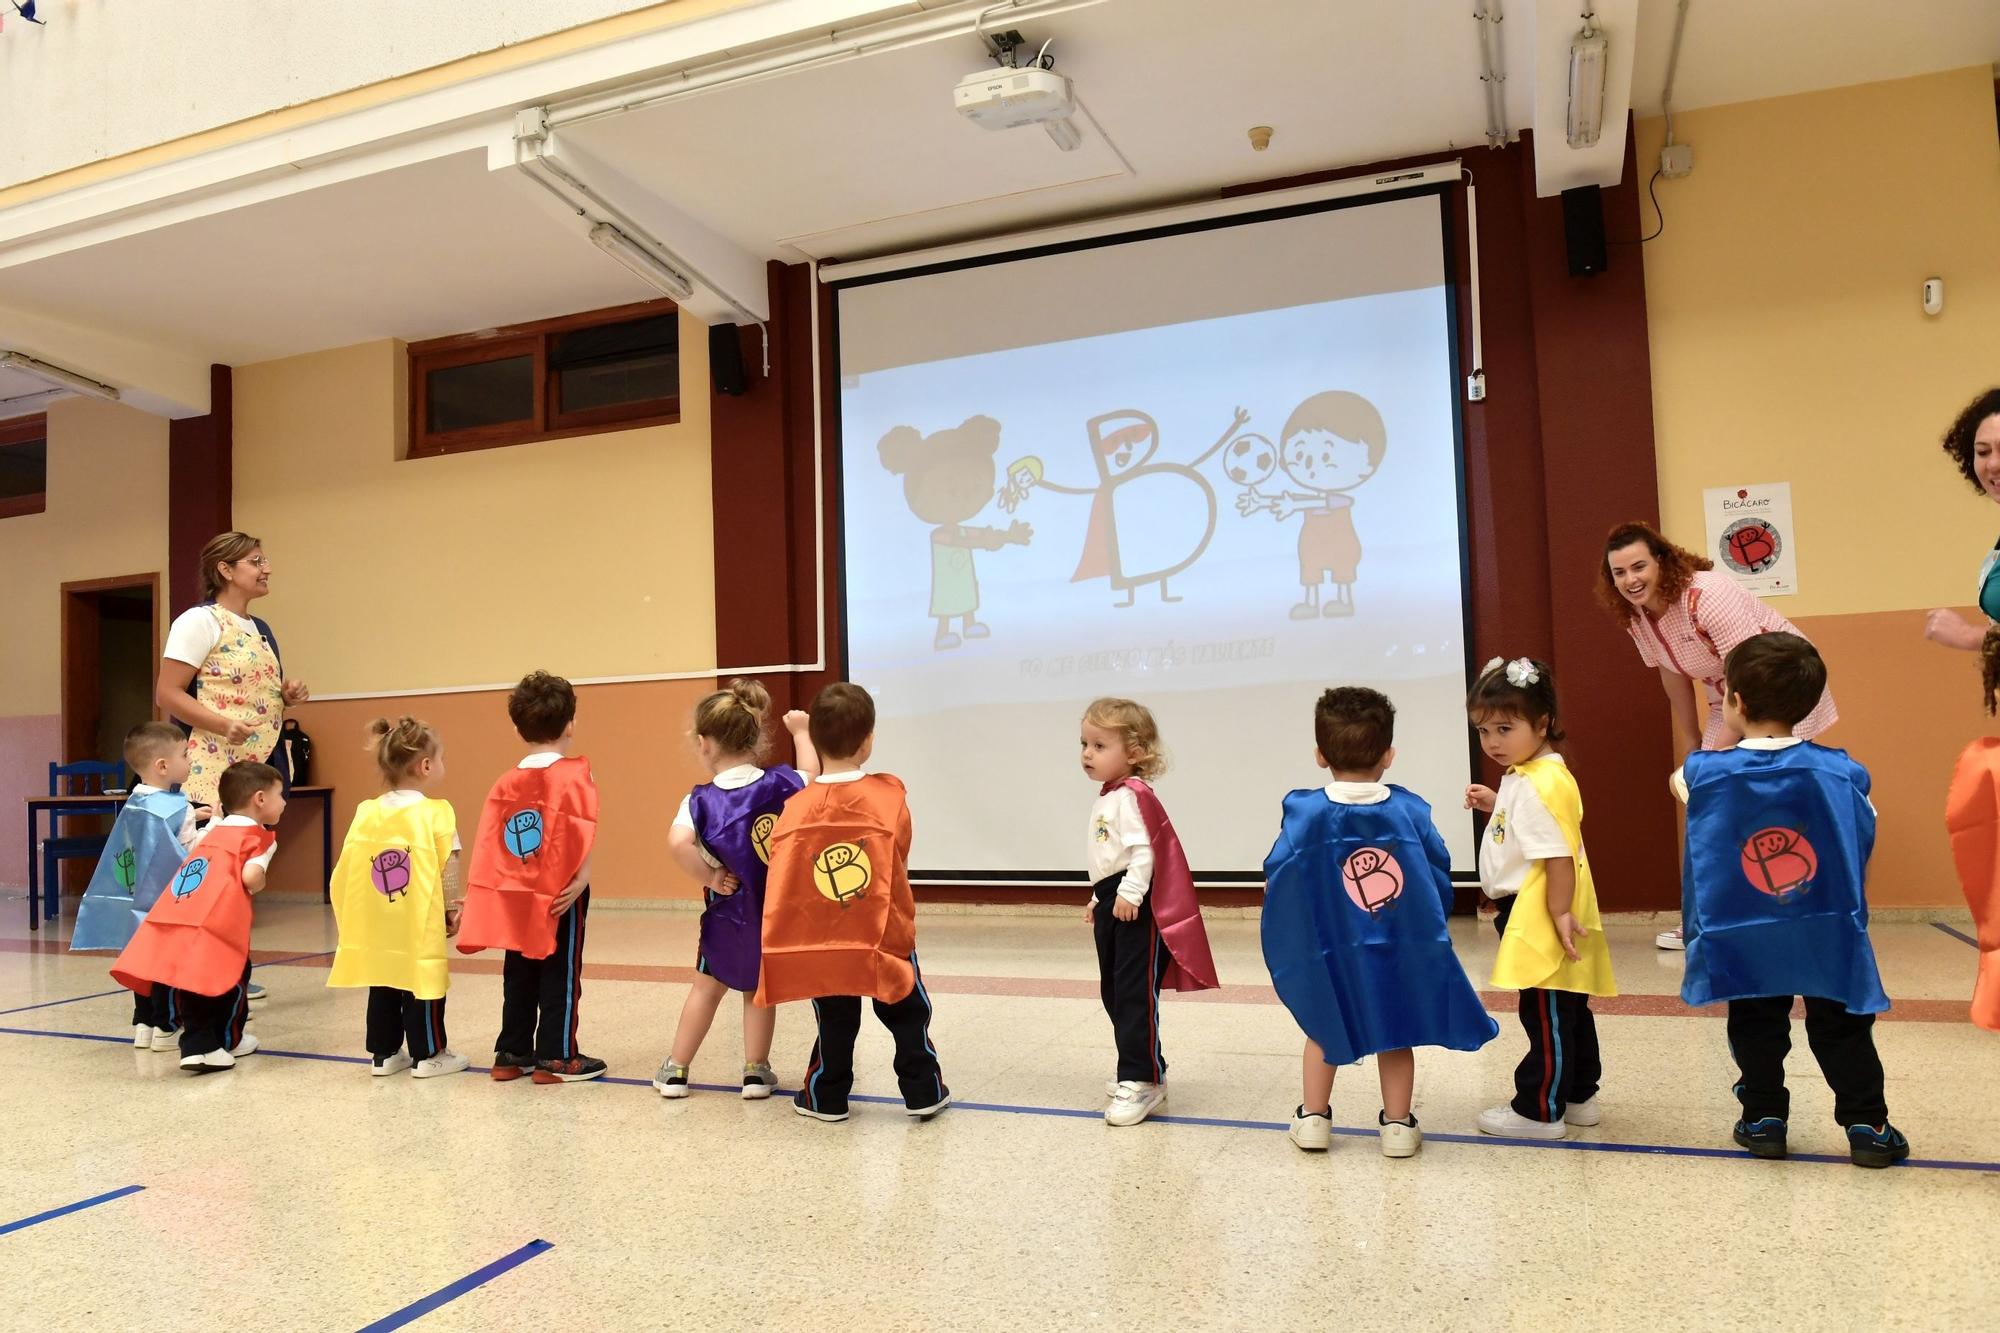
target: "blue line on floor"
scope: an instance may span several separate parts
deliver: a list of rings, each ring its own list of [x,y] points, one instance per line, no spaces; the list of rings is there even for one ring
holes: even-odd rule
[[[1732,1148],[1645,1144],[1567,1139],[1551,1141],[1425,1131],[1426,1141],[1486,1147],[1505,1147],[1631,1155],[1653,1155],[1749,1161],[1748,1155]],[[1084,1120],[1101,1120],[1101,1110],[962,1101],[953,1101],[952,1110]],[[1173,1115],[1150,1116],[1150,1120],[1164,1124],[1271,1132],[1288,1130],[1288,1122]],[[2000,1162],[1910,1158],[1901,1167],[2000,1174]],[[0,1035],[66,1039],[125,1045],[128,1038],[101,1034],[0,1027]],[[370,1057],[260,1048],[256,1055],[334,1063],[368,1065]],[[1848,1156],[1833,1154],[1792,1153],[1787,1160],[1794,1162],[1848,1164]],[[851,1102],[898,1107],[905,1105],[900,1097],[851,1093]],[[1374,1128],[1334,1126],[1333,1134],[1370,1140],[1378,1135]],[[604,1076],[591,1082],[651,1088],[650,1079]],[[737,1093],[736,1085],[691,1085],[692,1090],[716,1093]],[[490,1067],[470,1066],[466,1073],[490,1074]],[[787,1097],[795,1090],[780,1089],[773,1095]]]
[[[117,989],[1,1010],[0,1016],[71,1004],[101,998],[131,993],[123,987]],[[331,956],[334,950],[319,952],[274,959],[252,965],[252,970],[262,967],[292,963]]]
[[[1967,945],[1977,948],[1979,943],[1976,938],[1969,936],[1947,924],[1940,922],[1931,922],[1934,928],[1954,938]]]
[[[549,1241],[536,1239],[507,1255],[453,1282],[433,1293],[381,1319],[365,1325],[358,1333],[380,1333],[404,1327],[432,1311],[473,1290],[553,1247]]]
[[[119,1189],[12,1222],[0,1225],[0,1235],[4,1235],[133,1194],[142,1191],[145,1187],[141,1185],[129,1185]]]

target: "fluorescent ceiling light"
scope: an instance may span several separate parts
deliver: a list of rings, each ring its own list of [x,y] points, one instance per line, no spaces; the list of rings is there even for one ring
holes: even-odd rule
[[[612,224],[601,222],[591,228],[589,238],[594,245],[643,280],[677,301],[684,302],[693,297],[694,289],[689,278],[643,248]]]
[[[1597,143],[1601,132],[1608,43],[1604,35],[1595,29],[1587,16],[1583,28],[1573,40],[1570,49],[1567,139],[1572,148],[1590,147]]]
[[[17,351],[0,350],[0,367],[12,366],[45,382],[92,396],[114,401],[121,399],[120,391],[113,386]]]

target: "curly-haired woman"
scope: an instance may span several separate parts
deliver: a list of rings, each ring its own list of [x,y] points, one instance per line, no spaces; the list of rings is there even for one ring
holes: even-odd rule
[[[2000,504],[2000,386],[1986,391],[1965,407],[1943,438],[1942,447],[1974,490]],[[1972,624],[1954,610],[1932,609],[1926,620],[1925,637],[1948,647],[1969,651],[1979,651],[1987,626]],[[1977,590],[1977,604],[1990,622],[2000,622],[2000,543],[1996,543],[1980,567]]]
[[[1742,739],[1725,724],[1722,707],[1723,661],[1737,645],[1757,634],[1778,631],[1801,634],[1793,624],[1713,567],[1713,562],[1670,542],[1647,523],[1630,523],[1614,528],[1607,537],[1598,590],[1601,601],[1621,618],[1644,663],[1657,668],[1672,709],[1679,757],[1694,749],[1725,750]],[[1793,730],[1798,739],[1812,739],[1838,720],[1830,690]],[[1681,931],[1662,932],[1655,941],[1662,948],[1681,949]],[[1705,697],[1698,701],[1695,682],[1700,681]]]

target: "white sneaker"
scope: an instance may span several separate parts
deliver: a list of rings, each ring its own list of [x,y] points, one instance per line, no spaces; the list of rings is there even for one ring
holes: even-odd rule
[[[156,1052],[169,1052],[178,1050],[180,1030],[165,1028],[153,1028],[150,1044],[151,1049]]]
[[[388,1077],[411,1068],[413,1061],[406,1051],[400,1049],[386,1057],[375,1057],[372,1062],[371,1075],[377,1077]]]
[[[1146,1119],[1165,1103],[1168,1094],[1163,1084],[1128,1081],[1119,1082],[1105,1113],[1105,1122],[1111,1126],[1121,1127],[1137,1125]]]
[[[1543,1122],[1522,1117],[1505,1103],[1480,1112],[1477,1123],[1478,1132],[1494,1136],[1548,1141],[1559,1140],[1566,1137],[1567,1126],[1563,1121]]]
[[[1402,1121],[1391,1122],[1386,1120],[1385,1113],[1378,1113],[1378,1127],[1383,1155],[1388,1158],[1408,1158],[1416,1155],[1421,1148],[1423,1136],[1413,1114],[1407,1123]]]
[[[940,1099],[931,1105],[923,1107],[905,1107],[906,1114],[921,1123],[930,1120],[952,1104],[953,1096],[947,1089],[942,1095]]]
[[[1330,1147],[1331,1137],[1330,1113],[1306,1113],[1301,1104],[1296,1110],[1288,1131],[1289,1138],[1299,1149],[1311,1152],[1325,1151]]]
[[[240,1042],[234,1047],[230,1049],[229,1053],[232,1057],[239,1058],[250,1055],[258,1049],[259,1045],[257,1037],[246,1032]]]
[[[150,1049],[154,1030],[149,1024],[134,1024],[133,1048],[143,1050]]]
[[[778,1082],[772,1067],[768,1062],[746,1063],[741,1086],[741,1097],[745,1100],[761,1100],[770,1098],[777,1088]]]
[[[445,1049],[426,1059],[416,1063],[412,1071],[412,1077],[419,1079],[429,1078],[461,1072],[469,1068],[469,1061],[467,1057]]]
[[[179,1063],[182,1070],[200,1074],[204,1074],[232,1068],[236,1062],[233,1056],[226,1050],[217,1049],[203,1054],[182,1057]]]
[[[1685,943],[1682,930],[1678,928],[1658,933],[1655,939],[1656,948],[1663,950],[1684,951]]]
[[[1602,1115],[1597,1098],[1594,1096],[1585,1102],[1568,1104],[1563,1118],[1568,1125],[1579,1127],[1595,1127],[1601,1123]]]

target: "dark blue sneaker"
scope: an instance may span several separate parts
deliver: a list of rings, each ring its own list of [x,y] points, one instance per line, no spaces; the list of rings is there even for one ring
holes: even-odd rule
[[[1752,1121],[1739,1120],[1734,1127],[1733,1140],[1756,1157],[1764,1159],[1784,1159],[1787,1155],[1787,1121],[1777,1117],[1767,1117]]]
[[[1880,1130],[1866,1125],[1850,1125],[1847,1130],[1851,1160],[1855,1165],[1868,1168],[1885,1168],[1908,1158],[1910,1151],[1908,1141],[1900,1131],[1886,1123]]]
[[[246,986],[246,997],[249,1002],[254,1003],[262,1001],[266,995],[265,988],[259,984],[252,982]]]

